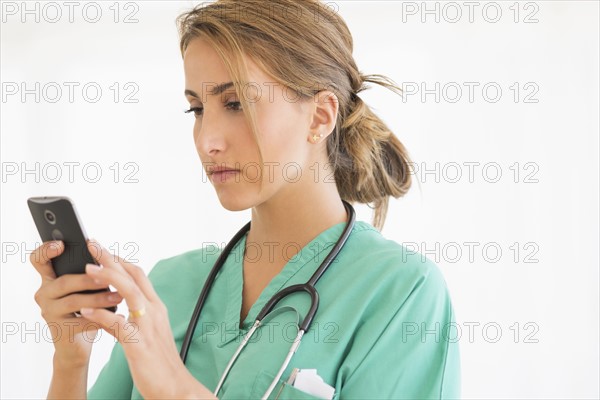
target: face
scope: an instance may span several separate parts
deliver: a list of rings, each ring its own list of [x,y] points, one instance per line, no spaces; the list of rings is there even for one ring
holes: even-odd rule
[[[263,72],[250,58],[246,57],[250,84],[243,88],[255,106],[258,130],[263,158],[263,165],[260,159],[259,148],[243,112],[241,103],[234,86],[229,87],[219,94],[210,94],[218,85],[232,81],[225,66],[214,49],[204,39],[196,38],[189,43],[184,55],[184,62],[186,97],[190,104],[191,114],[195,119],[193,134],[198,154],[222,205],[230,211],[244,210],[266,201],[275,196],[292,196],[302,188],[302,182],[297,180],[299,169],[307,176],[315,147],[308,142],[312,117],[312,101],[298,101],[292,91],[285,88]],[[210,175],[210,171],[214,166],[237,170]]]

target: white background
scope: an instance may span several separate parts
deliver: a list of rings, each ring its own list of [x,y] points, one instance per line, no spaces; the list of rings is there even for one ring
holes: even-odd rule
[[[448,283],[462,335],[460,339],[464,398],[599,398],[598,263],[598,3],[594,1],[476,2],[471,17],[466,3],[348,1],[332,4],[347,22],[354,36],[356,61],[363,74],[385,74],[407,89],[405,100],[377,85],[360,94],[404,142],[418,168],[413,189],[402,200],[392,200],[383,235],[423,253],[438,263]],[[212,242],[225,243],[250,217],[250,211],[231,213],[221,207],[210,183],[205,181],[192,139],[193,116],[185,115],[184,81],[175,22],[176,15],[192,6],[192,2],[140,1],[128,3],[98,2],[102,18],[93,24],[96,7],[76,2],[71,23],[65,3],[3,2],[1,73],[2,238],[1,297],[2,303],[1,398],[43,398],[50,382],[53,347],[33,296],[41,280],[28,261],[28,254],[40,243],[25,201],[29,196],[66,195],[74,200],[89,235],[149,271],[157,261]],[[89,379],[92,384],[108,355],[114,340],[105,332],[94,349]],[[84,98],[83,85],[96,83],[103,92],[95,104],[93,87]],[[371,222],[371,209],[357,205],[358,218]],[[421,87],[432,89],[440,83],[439,103],[433,92],[421,98]],[[32,89],[40,82],[38,103],[33,92],[22,97],[21,88]],[[77,82],[71,103],[66,82]],[[76,163],[71,183],[67,163]],[[62,97],[51,103],[57,97],[56,86],[62,87]],[[31,14],[23,14],[23,7],[38,11]],[[102,177],[95,184],[96,166]],[[123,23],[126,15],[138,22]],[[467,85],[474,86],[472,102]],[[497,8],[503,13],[495,23]],[[497,86],[503,93],[495,99]]]

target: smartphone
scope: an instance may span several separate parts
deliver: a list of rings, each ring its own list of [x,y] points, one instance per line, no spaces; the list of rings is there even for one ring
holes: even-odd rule
[[[50,260],[57,277],[67,274],[78,274],[85,273],[85,267],[87,263],[97,264],[97,262],[89,251],[87,244],[88,239],[74,204],[70,198],[62,196],[32,197],[27,200],[28,206],[38,231],[43,242],[55,240],[61,240],[65,244],[63,253]],[[111,290],[107,288],[96,290],[88,290],[79,293],[94,293]],[[114,306],[106,309],[114,312],[118,309]]]

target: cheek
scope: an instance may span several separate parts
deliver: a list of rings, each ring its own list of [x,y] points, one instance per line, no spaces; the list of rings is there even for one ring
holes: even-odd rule
[[[271,163],[271,167],[265,166],[265,168],[274,168],[279,172],[285,163],[289,162],[291,157],[290,151],[298,145],[292,139],[293,135],[282,121],[279,116],[274,115],[271,119],[264,119],[265,123],[258,125],[261,133],[261,148],[264,163]]]
[[[263,169],[265,184],[271,183],[278,186],[285,183],[296,182],[304,173],[309,173],[301,146],[292,143],[287,134],[283,135],[273,134],[270,139],[264,142],[262,149],[264,165]]]
[[[305,117],[301,114],[300,106],[293,104],[287,104],[281,99],[277,99],[269,104],[261,104],[257,107],[258,123],[258,127],[262,134],[261,139],[264,145],[272,145],[284,152],[290,148],[296,148],[302,144],[305,138]]]
[[[200,120],[196,118],[194,119],[193,130],[192,130],[194,139],[195,141],[198,137],[202,125]]]

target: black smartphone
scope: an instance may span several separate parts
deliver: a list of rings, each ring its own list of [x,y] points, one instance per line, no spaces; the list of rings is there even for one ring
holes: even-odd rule
[[[64,244],[64,252],[51,260],[52,265],[57,277],[66,274],[78,274],[85,273],[85,267],[86,263],[98,264],[88,249],[87,243],[88,239],[74,204],[70,198],[62,196],[47,196],[45,197],[32,197],[27,200],[28,206],[38,231],[43,242],[55,240],[61,240]],[[107,288],[98,290],[88,290],[80,293],[93,293],[111,290]],[[114,306],[106,309],[114,312],[118,309]]]

